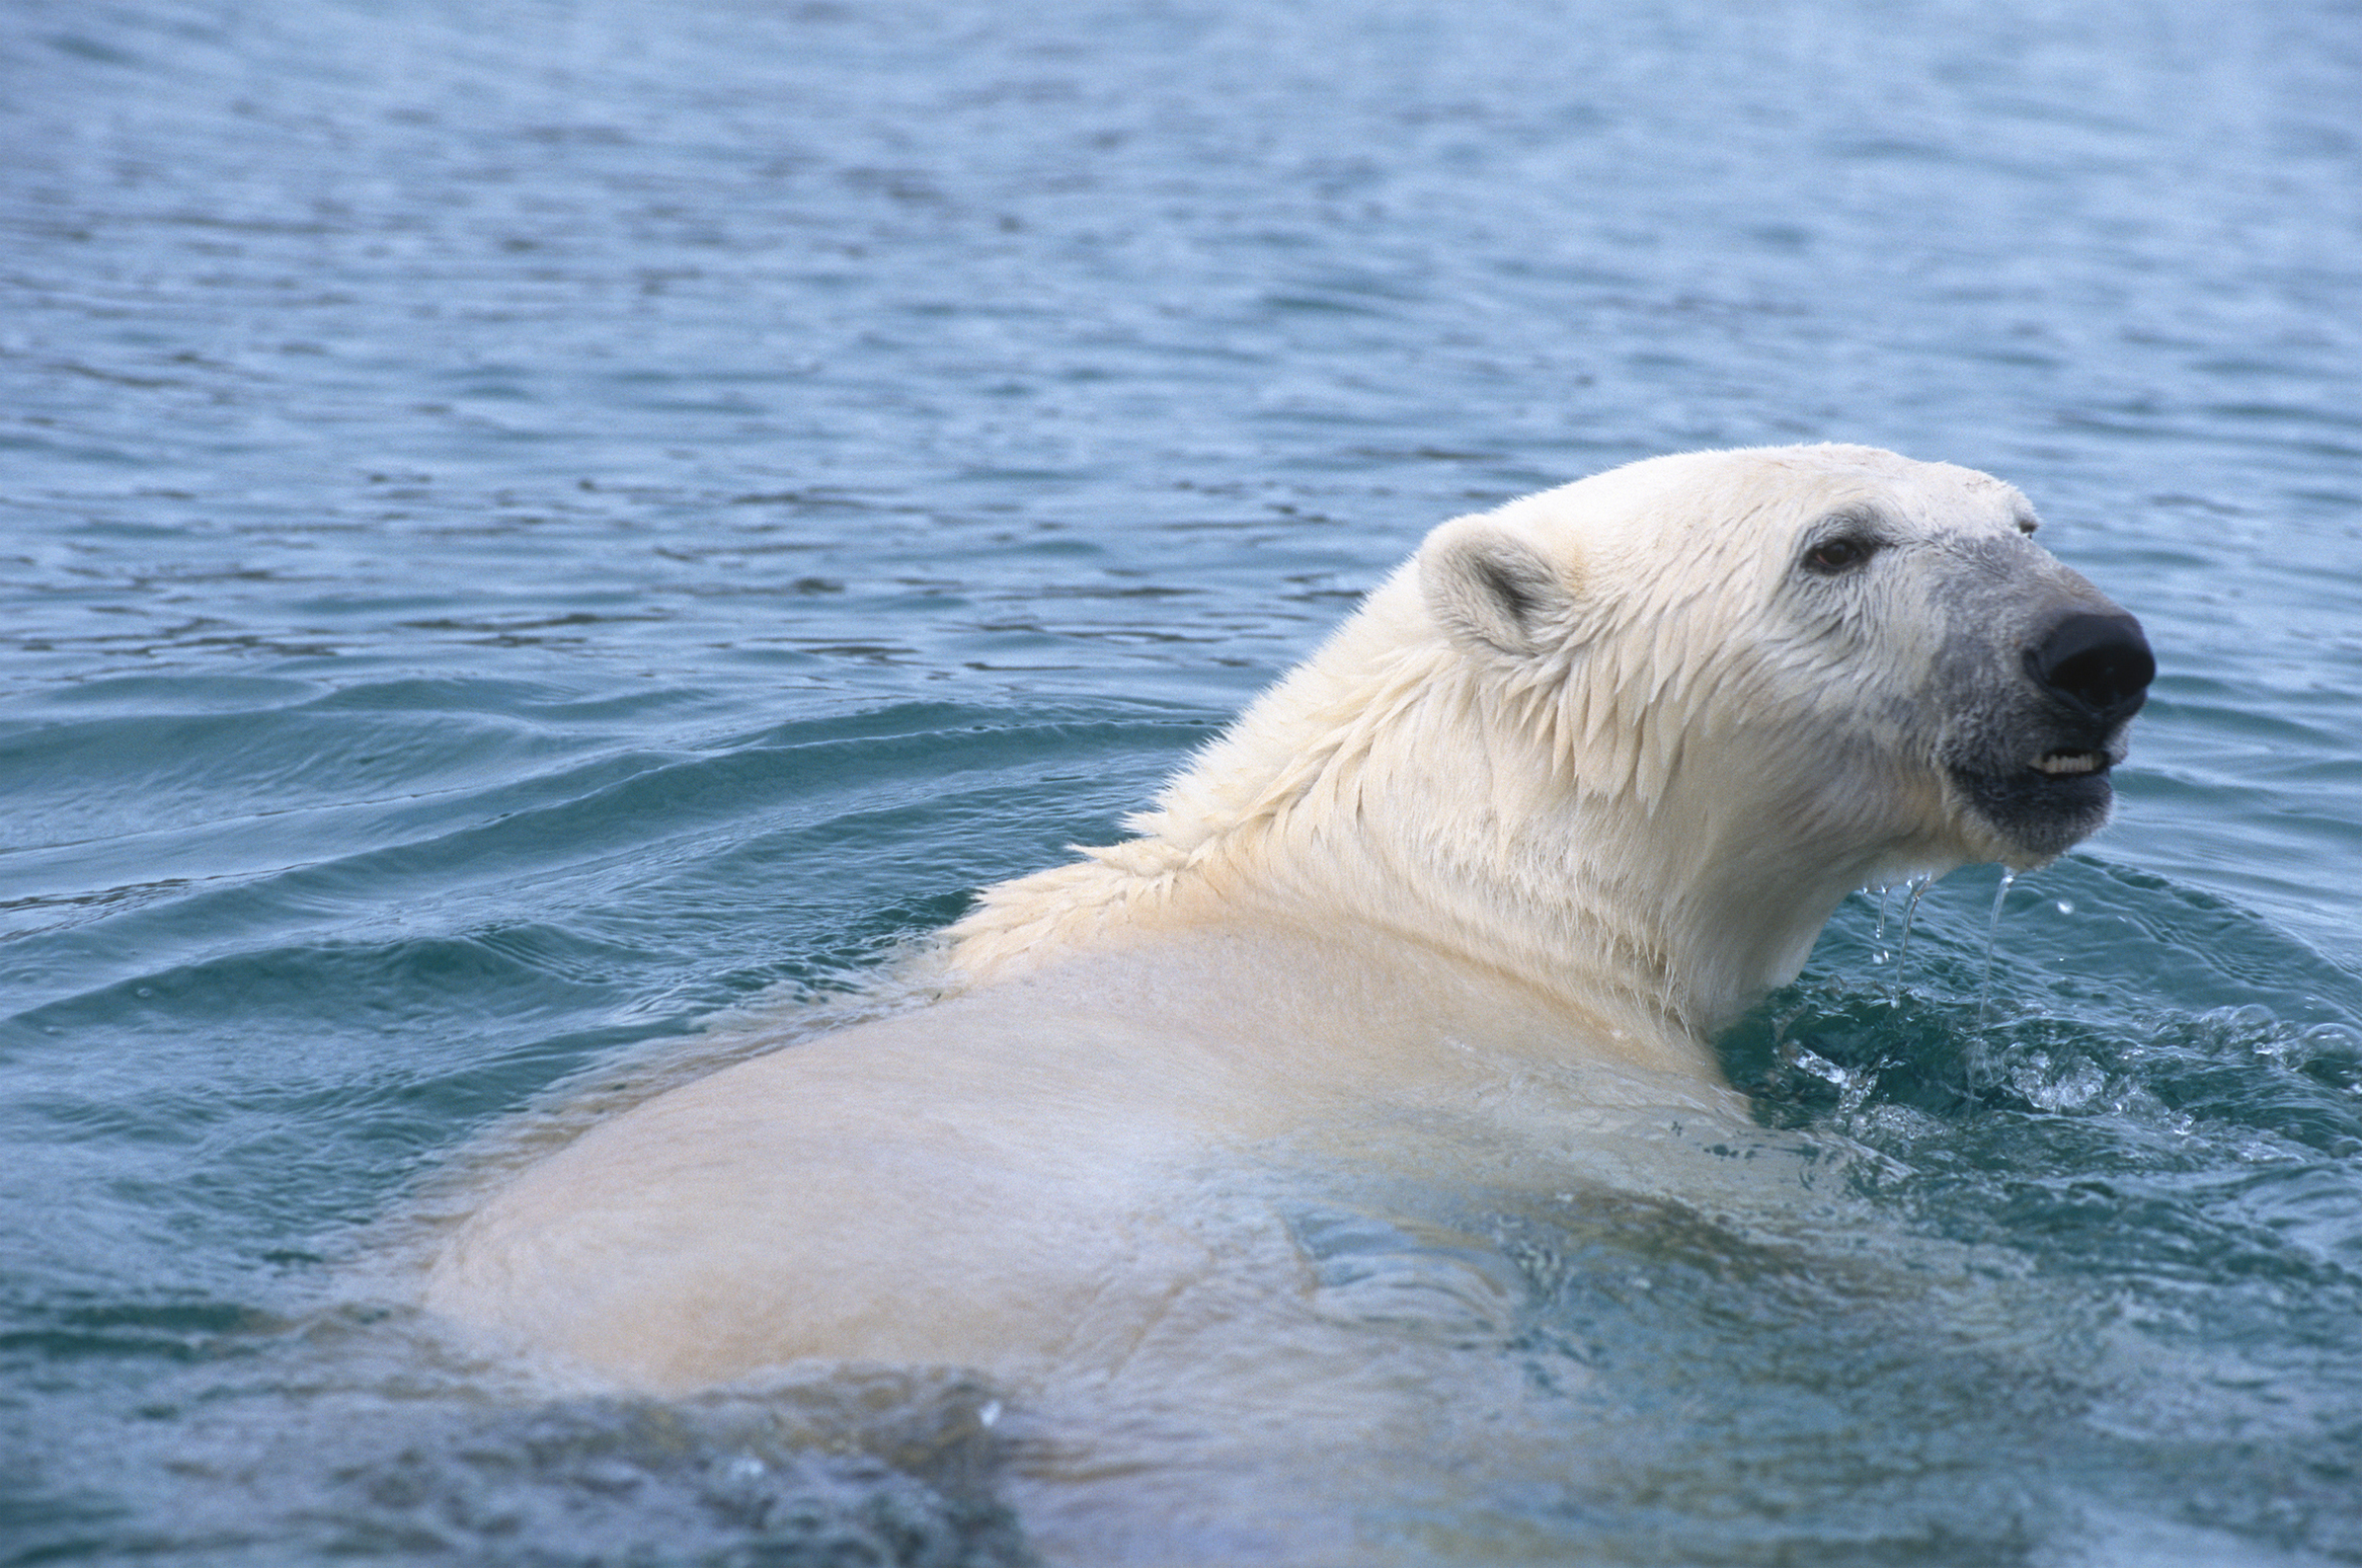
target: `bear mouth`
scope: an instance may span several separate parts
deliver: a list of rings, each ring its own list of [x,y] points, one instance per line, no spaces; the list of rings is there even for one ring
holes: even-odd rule
[[[1948,769],[1954,788],[1971,813],[2028,861],[2052,859],[2105,824],[2113,808],[2113,792],[2109,775],[2116,757],[2104,749],[2059,746],[2012,767],[1991,770],[1956,765]]]

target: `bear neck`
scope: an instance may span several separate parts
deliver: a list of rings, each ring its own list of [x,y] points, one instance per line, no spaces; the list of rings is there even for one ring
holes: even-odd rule
[[[1767,837],[1742,810],[1671,775],[1653,793],[1577,785],[1564,774],[1565,745],[1535,719],[1535,694],[1521,697],[1436,633],[1405,572],[1387,585],[1308,662],[1256,702],[1130,823],[1142,837],[1086,852],[1090,859],[996,887],[954,932],[953,965],[980,980],[1063,953],[1208,928],[1369,933],[1374,948],[1505,978],[1544,999],[1570,1030],[1606,1039],[1653,1065],[1718,1077],[1706,1041],[1801,967],[1821,926],[1869,866],[1828,861],[1826,845]]]

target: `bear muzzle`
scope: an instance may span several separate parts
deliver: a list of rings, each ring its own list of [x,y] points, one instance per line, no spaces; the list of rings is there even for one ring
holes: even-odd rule
[[[2020,633],[2018,664],[2026,679],[2019,698],[1986,710],[1969,730],[1976,740],[1953,749],[1946,766],[1957,800],[2012,849],[2008,862],[2032,864],[2052,858],[2106,823],[2114,801],[2108,771],[2124,758],[2126,724],[2143,706],[2157,666],[2139,621],[2099,596],[2079,594]]]

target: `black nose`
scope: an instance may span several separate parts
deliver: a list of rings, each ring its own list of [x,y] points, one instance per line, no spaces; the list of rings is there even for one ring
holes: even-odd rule
[[[2129,615],[2075,612],[2062,617],[2027,654],[2028,668],[2037,682],[2111,726],[2138,713],[2156,671],[2155,661],[2138,621]]]

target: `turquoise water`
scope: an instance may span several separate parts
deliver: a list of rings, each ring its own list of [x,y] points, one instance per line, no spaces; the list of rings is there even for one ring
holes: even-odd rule
[[[559,0],[0,0],[0,1561],[1005,1562],[1023,1557],[1030,1483],[959,1377],[826,1376],[766,1400],[536,1403],[348,1281],[454,1152],[538,1097],[755,1000],[828,987],[1114,820],[1445,516],[1663,449],[1834,437],[1993,469],[2036,499],[2051,545],[2144,618],[2163,666],[2109,834],[1996,902],[1990,869],[1939,886],[1899,953],[1900,904],[1849,903],[1806,974],[1725,1042],[1769,1128],[1833,1150],[1891,1257],[1873,1286],[1794,1238],[1699,1211],[1463,1209],[1354,1243],[1487,1259],[1515,1306],[1469,1354],[1529,1379],[1524,1424],[1352,1503],[1357,1561],[2107,1565],[2362,1562],[2362,19],[2336,2],[1758,4],[1236,0],[1106,7]],[[1961,1260],[1922,1303],[1893,1280],[1929,1248]]]

